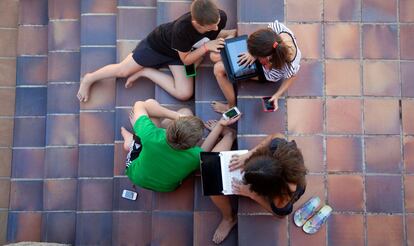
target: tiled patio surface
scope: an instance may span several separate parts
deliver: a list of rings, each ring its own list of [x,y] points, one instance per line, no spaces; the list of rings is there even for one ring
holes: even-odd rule
[[[131,189],[131,184],[123,174],[124,153],[119,128],[128,125],[127,114],[134,101],[154,98],[170,107],[189,106],[203,119],[218,118],[209,105],[210,100],[223,100],[212,72],[212,65],[207,58],[198,71],[193,100],[182,102],[175,100],[148,80],[140,79],[130,90],[123,89],[124,80],[109,79],[93,86],[90,103],[80,105],[75,97],[81,76],[104,65],[121,60],[157,25],[173,19],[187,11],[191,1],[140,0],[0,0],[0,242],[37,241],[67,243],[81,245],[212,245],[211,238],[220,214],[207,197],[201,196],[200,175],[190,176],[176,192],[164,194],[138,189],[139,197],[135,203],[120,198],[121,189]],[[274,85],[243,82],[238,85],[238,107],[245,113],[238,126],[238,148],[251,148],[269,133],[282,132],[290,139],[295,139],[303,151],[309,174],[306,194],[296,203],[295,208],[315,194],[333,207],[334,213],[320,232],[309,237],[293,225],[291,216],[281,219],[274,217],[246,198],[235,198],[239,224],[222,245],[414,245],[414,44],[414,0],[218,0],[220,7],[228,13],[227,28],[237,28],[240,34],[248,34],[276,19],[285,22],[296,34],[303,58],[298,78],[283,99],[277,113],[261,113],[259,98],[274,92]]]

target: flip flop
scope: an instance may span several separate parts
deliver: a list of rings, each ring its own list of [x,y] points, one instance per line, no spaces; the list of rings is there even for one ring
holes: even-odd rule
[[[321,201],[319,197],[312,197],[312,198],[302,205],[294,214],[294,221],[295,225],[299,227],[303,226],[310,217],[314,214],[316,210],[319,206]]]
[[[303,227],[303,231],[308,234],[313,234],[317,232],[322,226],[330,215],[331,215],[332,209],[329,205],[324,205],[316,214],[305,223]]]

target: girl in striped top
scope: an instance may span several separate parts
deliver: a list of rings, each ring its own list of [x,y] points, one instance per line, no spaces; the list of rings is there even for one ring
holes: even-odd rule
[[[300,67],[301,54],[292,31],[283,24],[276,21],[269,24],[268,28],[260,29],[250,35],[247,42],[248,48],[248,52],[241,54],[239,63],[242,64],[250,65],[258,61],[262,71],[257,79],[273,82],[281,82],[279,89],[273,94],[270,100],[274,105],[277,111],[279,97],[288,89],[293,82]],[[214,72],[218,82],[228,102],[224,104],[213,100],[212,105],[216,112],[224,112],[236,104],[235,92],[231,83],[228,79],[222,62],[218,61],[214,66]],[[215,57],[211,56],[213,62]]]

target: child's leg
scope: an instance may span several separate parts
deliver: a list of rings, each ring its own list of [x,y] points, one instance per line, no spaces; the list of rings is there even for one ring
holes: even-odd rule
[[[121,127],[121,134],[124,140],[124,144],[123,147],[125,151],[129,151],[130,146],[133,140],[133,134],[127,130],[123,127]]]
[[[193,112],[189,109],[187,108],[182,108],[177,111],[180,115],[189,116],[193,116]],[[168,124],[169,125],[171,121],[171,119],[163,119],[160,124],[160,127],[163,128],[167,128]]]
[[[116,64],[111,64],[103,67],[92,73],[87,73],[83,78],[80,84],[80,87],[77,95],[78,99],[82,102],[86,102],[88,100],[90,87],[94,82],[107,78],[116,77],[126,77],[131,74],[138,71],[143,68],[141,65],[137,64],[133,58],[131,53],[120,63]]]
[[[213,241],[217,244],[221,243],[228,235],[232,228],[236,225],[237,221],[237,217],[233,212],[233,210],[231,206],[230,199],[228,196],[210,196],[211,200],[220,211],[222,215],[222,219],[215,232],[213,237]]]
[[[230,108],[235,106],[236,105],[236,101],[235,92],[232,84],[228,79],[225,71],[224,64],[220,61],[214,65],[214,73],[218,83],[227,101],[227,105],[219,102],[213,101],[212,106],[215,111],[219,113],[223,113],[229,109]]]

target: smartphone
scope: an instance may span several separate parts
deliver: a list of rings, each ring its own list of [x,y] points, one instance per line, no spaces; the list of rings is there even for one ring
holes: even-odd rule
[[[266,112],[273,112],[275,110],[274,103],[269,101],[271,98],[272,97],[263,97],[262,100],[263,110]]]
[[[192,77],[196,76],[196,69],[195,64],[190,64],[192,65],[186,65],[184,66],[185,68],[186,77]]]
[[[240,113],[239,109],[236,107],[232,107],[234,108],[231,108],[227,111],[224,113],[223,114],[223,118],[227,120],[227,119],[231,119],[236,117],[241,114]]]
[[[136,192],[124,189],[122,193],[122,197],[129,200],[136,200],[138,195]]]

